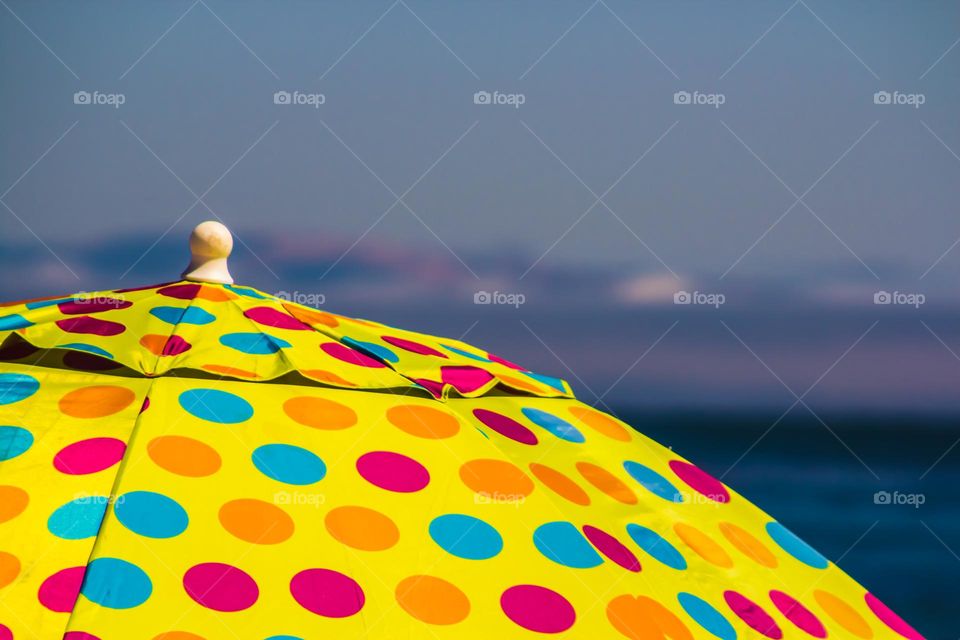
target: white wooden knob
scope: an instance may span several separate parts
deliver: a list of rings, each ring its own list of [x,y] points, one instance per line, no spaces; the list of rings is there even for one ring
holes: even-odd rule
[[[196,226],[191,234],[189,242],[191,253],[191,260],[189,265],[182,275],[185,280],[201,282],[232,284],[234,281],[228,270],[227,260],[233,248],[233,238],[226,226],[216,221],[205,221]]]

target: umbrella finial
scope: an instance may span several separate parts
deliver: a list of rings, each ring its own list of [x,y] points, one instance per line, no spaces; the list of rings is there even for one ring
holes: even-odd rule
[[[231,233],[225,225],[216,221],[205,221],[196,226],[190,236],[191,261],[182,276],[185,280],[216,283],[230,284],[234,282],[228,270],[227,259],[233,249],[233,241]]]

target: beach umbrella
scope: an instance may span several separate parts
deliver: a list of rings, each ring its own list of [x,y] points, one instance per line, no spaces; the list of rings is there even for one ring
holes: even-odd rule
[[[456,340],[423,335],[310,308],[233,283],[225,264],[233,241],[219,223],[203,223],[191,237],[193,260],[181,282],[12,303],[0,308],[0,638],[92,640],[504,638],[614,638],[682,640],[696,638],[920,638],[908,624],[811,546],[713,476],[613,417],[576,400],[568,384]]]

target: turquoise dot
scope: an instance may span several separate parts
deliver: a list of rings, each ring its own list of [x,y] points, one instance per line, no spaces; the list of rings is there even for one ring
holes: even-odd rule
[[[234,394],[214,389],[204,388],[186,390],[179,395],[179,402],[182,408],[195,417],[212,422],[224,424],[233,424],[247,421],[253,414],[253,409],[249,402]]]
[[[106,496],[87,496],[70,501],[56,509],[48,518],[47,527],[52,534],[62,539],[73,540],[85,539],[97,535],[107,507],[109,500]]]
[[[566,390],[562,380],[558,378],[542,374],[526,371],[523,374],[566,394]]]
[[[14,330],[28,327],[33,325],[34,323],[28,320],[19,314],[12,314],[0,317],[0,331]]]
[[[669,542],[653,530],[634,524],[630,524],[626,527],[628,533],[635,543],[648,554],[663,564],[674,569],[682,570],[687,568],[686,560],[678,550]]]
[[[393,351],[381,345],[375,343],[356,340],[346,337],[342,337],[342,342],[354,348],[384,361],[391,362],[398,362],[399,358]]]
[[[536,547],[545,557],[561,565],[574,568],[590,568],[598,566],[603,563],[603,559],[572,523],[561,521],[544,524],[537,528],[533,535],[533,540]]]
[[[829,563],[827,559],[788,529],[776,521],[772,521],[766,525],[767,533],[784,551],[805,564],[818,569],[826,569]]]
[[[458,348],[445,345],[440,345],[445,349],[455,354],[475,360],[489,363],[492,362],[488,358],[474,354]]]
[[[118,558],[98,558],[87,565],[87,571],[83,577],[83,585],[79,591],[91,602],[110,609],[131,609],[145,603],[153,591],[153,584],[140,567]]]
[[[548,412],[533,408],[524,408],[520,410],[528,419],[557,437],[570,442],[581,443],[585,441],[585,438],[579,430],[570,423]]]
[[[623,465],[628,474],[632,477],[646,489],[655,495],[666,500],[679,503],[684,501],[683,496],[680,491],[663,476],[646,466],[636,462],[630,461],[626,461]]]
[[[223,287],[239,295],[246,297],[257,299],[268,299],[266,296],[253,289],[246,287],[236,286],[228,284],[224,284]]]
[[[36,378],[25,374],[13,373],[0,373],[0,405],[11,404],[25,399],[33,395],[39,389],[40,383]]]
[[[31,310],[50,306],[54,306],[66,302],[71,302],[75,301],[75,297],[66,297],[62,298],[36,301],[26,303],[26,308]]]
[[[20,427],[12,426],[0,426],[0,461],[10,460],[26,452],[33,445],[34,439],[32,433],[28,430]]]
[[[159,306],[150,310],[150,314],[154,316],[162,321],[172,325],[180,324],[201,325],[205,325],[215,321],[216,317],[208,312],[198,307],[189,307]]]
[[[268,444],[257,448],[252,455],[252,460],[257,469],[265,475],[273,479],[284,483],[296,485],[309,485],[319,481],[326,475],[326,467],[322,459],[310,451],[293,445],[283,444]]]
[[[136,491],[121,495],[114,504],[114,511],[119,522],[135,533],[149,538],[170,538],[181,534],[187,527],[189,518],[182,506],[172,499],[161,494],[147,491]]]
[[[82,351],[110,359],[114,359],[114,356],[109,352],[99,347],[83,343],[69,343],[60,345],[60,348]]]
[[[499,554],[503,546],[502,537],[496,529],[484,521],[471,516],[460,514],[445,514],[434,519],[429,526],[429,533],[432,538],[439,546],[452,555],[466,559],[477,560],[489,559]]]
[[[737,636],[736,630],[718,610],[704,600],[690,593],[680,592],[677,597],[681,606],[690,617],[705,630],[721,640],[736,640]]]
[[[302,638],[294,636],[282,635],[272,636],[264,640],[303,640]]]
[[[259,332],[243,332],[226,334],[220,337],[220,341],[223,345],[246,354],[261,355],[274,354],[284,348],[291,347],[290,343],[282,339]]]

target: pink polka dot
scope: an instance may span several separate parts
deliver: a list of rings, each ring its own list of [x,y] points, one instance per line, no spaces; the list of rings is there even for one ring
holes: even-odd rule
[[[290,591],[296,601],[305,609],[315,614],[331,618],[342,618],[354,615],[362,609],[365,603],[365,595],[359,584],[351,578],[341,573],[326,569],[307,569],[294,576],[290,583]]]
[[[765,637],[777,640],[783,637],[783,633],[773,618],[754,602],[737,592],[731,590],[724,592],[724,598],[727,604],[734,613],[750,627]]]
[[[561,595],[549,589],[534,585],[516,585],[503,592],[500,601],[501,607],[508,618],[516,624],[531,631],[542,633],[560,633],[570,628],[575,623],[576,613],[571,604]]]
[[[690,463],[677,460],[669,461],[669,466],[680,479],[694,490],[711,500],[721,503],[730,503],[730,495],[725,486],[718,480],[698,467]]]
[[[132,306],[132,302],[106,297],[98,298],[85,299],[63,302],[57,305],[60,311],[65,314],[72,315],[90,313],[95,313],[112,310],[128,308]]]
[[[415,379],[413,381],[421,386],[431,393],[436,398],[442,398],[443,394],[443,388],[444,386],[442,382],[435,381],[423,378]]]
[[[179,284],[161,288],[156,291],[157,294],[178,299],[191,300],[197,296],[201,289],[201,285],[197,284]]]
[[[85,632],[79,631],[70,631],[63,635],[62,640],[100,640],[99,637]],[[2,636],[0,636],[0,640],[2,640]]]
[[[182,354],[192,348],[192,345],[180,336],[171,335],[166,341],[163,347],[161,355],[166,356],[174,356]]]
[[[0,624],[0,640],[15,640],[11,630],[3,624]]]
[[[880,620],[893,631],[910,640],[923,640],[923,636],[913,628],[905,621],[871,593],[866,593],[864,597],[867,605],[876,616]]]
[[[441,366],[441,378],[444,383],[450,385],[455,389],[462,394],[467,394],[481,388],[494,379],[493,375],[486,371],[477,367],[469,366]]]
[[[330,356],[347,363],[359,366],[374,368],[382,368],[386,366],[383,363],[360,352],[339,343],[331,342],[319,345],[321,349]]]
[[[125,325],[115,322],[108,321],[87,316],[80,316],[56,321],[56,325],[62,330],[68,333],[100,335],[103,336],[113,336],[123,333],[126,329]]]
[[[484,424],[504,436],[520,443],[530,445],[534,445],[538,443],[536,435],[530,430],[518,422],[506,416],[496,412],[484,409],[475,409],[473,412],[474,416]]]
[[[139,411],[139,413],[144,413],[150,406],[150,397],[146,396]]]
[[[189,596],[203,607],[222,612],[233,612],[250,608],[259,598],[259,589],[253,578],[243,571],[228,564],[216,563],[203,563],[193,567],[186,572],[183,578],[183,586]]]
[[[38,600],[43,606],[52,611],[59,612],[69,612],[73,610],[80,590],[86,567],[81,566],[61,570],[45,579],[38,590]]]
[[[60,472],[71,475],[84,475],[98,472],[108,468],[119,462],[124,455],[126,446],[124,442],[118,439],[101,437],[79,441],[65,447],[56,454],[53,461],[55,468]]]
[[[632,572],[641,572],[641,564],[634,554],[624,545],[613,536],[600,529],[585,524],[583,531],[588,540],[605,556],[618,565]]]
[[[292,316],[271,307],[256,307],[244,311],[244,316],[259,324],[275,328],[294,330],[312,330],[310,327]]]
[[[416,492],[427,486],[430,480],[430,475],[426,468],[414,459],[397,453],[385,451],[376,451],[364,454],[356,462],[357,470],[364,479],[378,487],[391,491],[405,493]]]
[[[520,371],[528,371],[525,368],[510,361],[495,355],[491,353],[487,353],[487,358],[492,361],[512,369]]]
[[[444,358],[448,357],[439,351],[428,346],[420,343],[400,338],[389,336],[381,336],[382,340],[391,345],[410,352],[422,355],[429,355]]]
[[[789,595],[781,591],[773,590],[770,594],[771,601],[784,616],[796,626],[810,635],[817,638],[826,638],[828,633],[818,618],[798,601]]]

